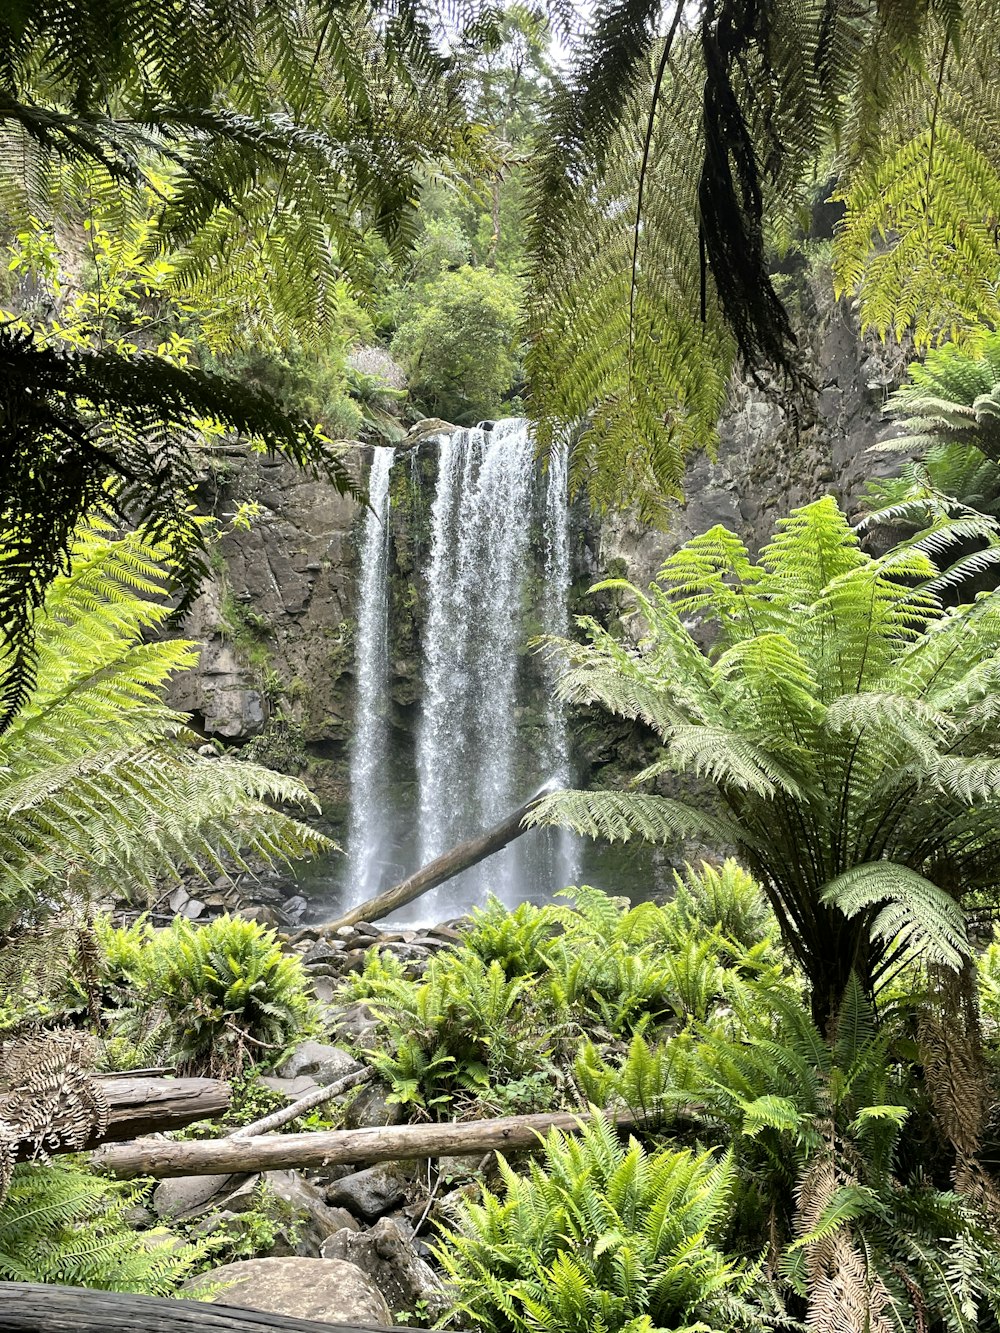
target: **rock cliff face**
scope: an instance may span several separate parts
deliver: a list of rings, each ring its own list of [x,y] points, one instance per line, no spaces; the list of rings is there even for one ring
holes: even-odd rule
[[[256,758],[307,777],[323,804],[325,820],[336,837],[346,833],[348,751],[351,723],[359,538],[365,510],[330,487],[259,455],[233,450],[218,461],[203,487],[202,504],[223,519],[248,500],[260,506],[260,516],[249,530],[232,530],[223,538],[214,578],[194,609],[187,632],[205,645],[199,669],[176,682],[173,703],[191,712],[206,735],[248,746]],[[573,508],[574,609],[595,609],[583,596],[588,583],[610,571],[646,584],[666,556],[687,538],[719,522],[739,532],[755,550],[768,538],[777,519],[792,508],[831,491],[850,511],[875,468],[865,449],[879,437],[884,396],[902,374],[904,360],[863,345],[847,308],[832,301],[828,273],[815,272],[795,277],[800,326],[808,330],[807,353],[818,392],[811,419],[791,422],[760,390],[736,383],[722,425],[718,458],[693,460],[687,482],[688,501],[676,509],[669,531],[653,532],[621,514],[597,524],[580,501]],[[426,568],[437,451],[425,436],[400,455],[391,477],[392,516],[390,724],[398,736],[412,733],[417,721],[421,688],[420,636],[428,598],[421,571]],[[584,714],[575,720],[577,761],[604,785],[633,769],[645,742],[635,727]],[[357,446],[356,473],[363,479],[371,462],[371,448]],[[606,598],[598,612],[613,617],[617,608]]]
[[[899,384],[907,363],[902,353],[861,339],[847,302],[833,302],[831,277],[824,266],[796,277],[797,321],[809,371],[818,391],[810,418],[794,422],[771,400],[745,382],[734,382],[720,430],[720,443],[715,461],[702,456],[691,461],[685,486],[688,500],[675,509],[669,531],[657,534],[639,527],[627,516],[604,522],[600,538],[603,561],[624,560],[634,582],[648,583],[664,558],[685,541],[719,523],[740,534],[755,552],[767,541],[777,520],[794,508],[830,492],[849,513],[854,510],[868,478],[889,469],[890,463],[866,450],[886,432],[881,413],[888,393]]]
[[[293,467],[244,450],[233,449],[212,471],[199,497],[203,507],[224,522],[242,502],[260,505],[260,514],[248,529],[229,529],[220,542],[213,577],[194,607],[184,632],[204,645],[199,668],[176,681],[171,702],[192,713],[197,726],[226,743],[254,743],[262,758],[293,771],[338,755],[350,730],[349,706],[356,554],[354,532],[361,506],[324,481],[307,478]],[[332,803],[337,804],[338,764],[325,775],[333,784]],[[358,450],[358,475],[363,473],[363,451]]]

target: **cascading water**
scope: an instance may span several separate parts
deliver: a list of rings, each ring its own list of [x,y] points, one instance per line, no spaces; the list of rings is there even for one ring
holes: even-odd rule
[[[359,898],[364,899],[376,892],[381,852],[387,833],[384,818],[387,802],[384,758],[389,742],[388,708],[389,704],[388,573],[390,541],[389,506],[389,481],[394,458],[393,449],[377,448],[375,452],[369,479],[369,501],[362,541],[356,640],[356,715],[350,755],[351,806],[348,845],[349,872]]]
[[[565,631],[571,572],[565,453],[556,453],[543,474],[525,421],[509,420],[444,436],[437,444],[437,473],[430,517],[430,547],[419,573],[427,600],[421,636],[422,688],[412,755],[390,754],[389,588],[391,553],[388,495],[391,452],[377,449],[369,484],[370,507],[363,530],[356,649],[357,697],[350,770],[349,877],[345,899],[360,902],[400,878],[400,860],[411,870],[502,819],[543,783],[569,781],[571,759],[562,709],[553,696],[551,670],[527,645],[533,635]],[[491,891],[510,904],[528,896],[544,896],[573,881],[574,840],[547,829],[530,833],[409,908],[414,920],[462,912]]]
[[[569,628],[568,604],[572,580],[568,494],[568,449],[564,445],[550,454],[545,505],[545,575],[546,593],[542,608],[544,632],[548,635],[565,635]],[[571,786],[572,770],[564,708],[556,695],[556,673],[550,662],[546,716],[546,735],[550,780],[559,787]],[[563,830],[557,835],[559,860],[567,884],[575,883],[577,864],[576,838]]]

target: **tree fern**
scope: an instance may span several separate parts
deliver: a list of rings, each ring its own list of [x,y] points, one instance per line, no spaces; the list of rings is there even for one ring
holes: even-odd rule
[[[755,565],[737,539],[718,529],[688,543],[667,561],[649,595],[635,594],[649,631],[637,650],[627,650],[590,622],[582,622],[590,643],[559,642],[565,662],[560,693],[654,722],[662,741],[662,758],[639,778],[654,782],[662,771],[683,782],[681,795],[593,792],[546,796],[529,818],[532,823],[561,823],[593,836],[673,842],[688,835],[737,848],[763,887],[787,943],[812,984],[814,1013],[825,1024],[836,1011],[852,970],[857,969],[869,994],[901,949],[923,947],[926,957],[956,964],[965,948],[960,908],[963,895],[995,894],[993,827],[1000,769],[991,694],[996,685],[1000,605],[994,594],[948,612],[928,585],[938,571],[925,552],[907,547],[876,558],[866,554],[832,499],[800,509],[783,522]],[[839,878],[870,888],[864,909],[852,899],[847,916],[828,891]],[[715,638],[711,653],[702,653],[694,638],[707,630]]]

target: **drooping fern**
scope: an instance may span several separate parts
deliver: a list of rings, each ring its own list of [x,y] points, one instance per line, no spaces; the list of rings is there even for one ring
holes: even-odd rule
[[[298,857],[330,845],[324,837],[280,811],[270,802],[303,805],[312,800],[301,784],[256,765],[223,758],[207,759],[197,753],[183,716],[164,705],[161,692],[170,675],[195,661],[194,645],[178,640],[147,641],[147,634],[165,622],[170,609],[164,595],[169,574],[165,551],[134,535],[119,539],[101,522],[77,538],[73,572],[54,582],[38,625],[38,684],[0,743],[0,843],[4,865],[0,880],[0,914],[7,925],[20,910],[101,889],[142,893],[184,869],[207,876],[231,867]]]
[[[697,5],[601,0],[565,87],[555,94],[537,162],[529,235],[535,303],[531,331],[532,406],[544,445],[569,428],[578,432],[572,475],[602,503],[636,501],[649,519],[681,488],[685,458],[694,448],[712,449],[727,376],[738,362],[760,386],[799,412],[812,395],[789,319],[772,279],[775,260],[805,229],[817,181],[834,179],[847,208],[835,241],[836,291],[860,297],[861,324],[883,336],[912,334],[921,348],[958,336],[975,341],[998,319],[996,218],[1000,209],[998,113],[992,35],[998,18],[992,0],[930,6],[895,0],[864,8],[837,0],[808,7],[771,0],[703,0]]]
[[[80,1166],[63,1162],[57,1164],[16,1166],[8,1192],[0,1205],[0,1276],[4,1281],[49,1283],[162,1296],[170,1295],[204,1258],[204,1246],[180,1242],[162,1228],[139,1237],[126,1217],[130,1196]]]

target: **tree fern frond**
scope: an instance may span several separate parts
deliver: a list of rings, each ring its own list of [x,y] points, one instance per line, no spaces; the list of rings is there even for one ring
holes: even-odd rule
[[[736,829],[733,825],[693,806],[664,797],[601,791],[567,791],[548,794],[537,802],[525,818],[525,826],[553,825],[570,828],[580,833],[613,841],[628,841],[633,835],[652,842],[668,844],[680,839],[693,837],[723,842]]]
[[[194,750],[183,716],[164,706],[160,694],[170,675],[193,662],[192,645],[175,641],[142,643],[143,634],[162,623],[166,607],[147,595],[165,588],[170,573],[165,551],[137,534],[114,541],[100,525],[80,538],[74,550],[74,573],[56,580],[38,622],[39,684],[0,742],[0,839],[5,867],[0,879],[0,909],[7,920],[27,900],[53,899],[87,881],[119,892],[125,884],[147,892],[164,876],[178,876],[184,868],[204,875],[307,855],[329,846],[328,839],[274,807],[316,804],[300,783],[261,767],[230,759],[205,759]]]
[[[903,945],[917,952],[926,952],[934,963],[958,970],[969,955],[969,943],[964,914],[954,899],[941,888],[905,865],[880,862],[854,866],[830,882],[823,894],[823,901],[836,906],[849,918],[880,908],[870,919],[871,936],[886,943],[902,938]]]

